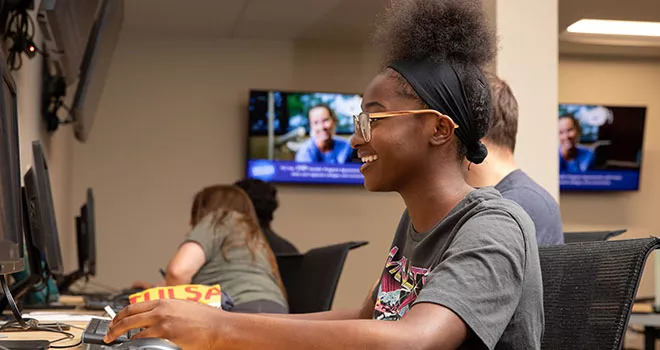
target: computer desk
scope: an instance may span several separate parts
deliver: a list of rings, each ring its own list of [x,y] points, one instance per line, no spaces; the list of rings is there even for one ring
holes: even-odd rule
[[[44,340],[53,341],[65,337],[61,334],[52,332],[34,331],[12,331],[0,332],[0,340]],[[52,345],[63,346],[73,346],[66,349],[86,349],[86,344],[81,344],[81,337],[84,329],[88,322],[80,321],[68,321],[62,320],[60,323],[78,327],[79,328],[71,327],[67,332],[73,334],[75,338],[60,341]],[[80,306],[81,308],[69,310],[54,310],[50,309],[38,310],[30,310],[26,313],[32,313],[41,311],[48,312],[60,312],[63,314],[75,314],[101,316],[105,316],[104,311],[92,311],[82,309],[83,301],[82,297],[72,296],[61,296],[60,302],[72,305]],[[56,319],[51,322],[57,322]]]
[[[655,340],[660,337],[660,313],[654,312],[652,305],[649,303],[634,303],[629,323],[629,325],[638,325],[644,327],[645,350],[655,350]]]
[[[50,332],[34,331],[9,331],[0,333],[3,337],[0,340],[43,340],[54,341],[64,337],[62,334]],[[87,344],[82,344],[81,339],[83,330],[72,327],[67,332],[73,334],[75,338],[60,341],[52,345],[63,346],[73,346],[67,349],[85,349]],[[62,323],[79,327],[84,329],[88,322],[62,322]]]

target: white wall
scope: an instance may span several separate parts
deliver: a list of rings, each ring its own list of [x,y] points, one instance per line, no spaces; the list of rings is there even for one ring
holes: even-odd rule
[[[646,106],[647,110],[640,180],[640,190],[636,192],[608,193],[562,193],[560,198],[562,217],[566,230],[592,230],[625,228],[630,231],[622,238],[637,238],[660,234],[657,218],[657,198],[660,193],[660,184],[657,180],[660,175],[660,103],[657,96],[660,92],[660,60],[629,60],[600,58],[561,57],[559,68],[560,102],[566,103],[604,104],[628,106]],[[653,296],[653,266],[648,264],[639,292],[640,295]]]
[[[95,190],[99,268],[98,281],[116,287],[126,287],[135,279],[158,280],[158,268],[164,267],[186,232],[192,195],[203,186],[215,183],[228,183],[242,177],[244,171],[248,90],[252,88],[361,92],[376,71],[376,60],[360,46],[264,41],[242,41],[184,38],[149,38],[123,33],[115,55],[98,114],[88,142],[75,146],[73,199],[76,203],[84,199],[84,191],[89,185]],[[353,306],[360,302],[379,275],[404,205],[395,194],[371,194],[359,187],[282,186],[280,190],[281,207],[276,213],[274,228],[304,251],[314,247],[350,240],[368,240],[370,245],[351,252],[336,297],[335,306]]]
[[[657,199],[660,194],[660,184],[657,180],[660,176],[660,103],[657,96],[660,92],[660,60],[645,60],[568,57],[560,58],[559,71],[559,95],[561,103],[603,104],[629,106],[646,106],[647,110],[639,191],[622,193],[561,193],[560,200],[562,217],[566,231],[605,230],[624,228],[629,231],[618,239],[641,238],[660,235],[657,217],[658,213]],[[637,296],[643,297],[654,296],[654,255],[648,259]],[[626,340],[626,346],[642,347],[641,337],[629,333]]]
[[[135,279],[158,280],[158,268],[164,267],[186,232],[192,195],[204,185],[232,182],[244,174],[248,92],[250,88],[361,92],[377,70],[378,59],[372,52],[359,45],[327,42],[248,41],[185,37],[146,37],[136,33],[124,32],[116,51],[97,117],[88,142],[74,146],[74,204],[83,201],[86,187],[94,187],[96,200],[99,282],[119,288],[128,286]],[[357,187],[280,186],[281,207],[276,214],[274,228],[304,251],[314,247],[349,240],[367,240],[371,244],[350,253],[337,294],[335,307],[355,306],[364,298],[380,273],[398,221],[404,207],[397,195],[369,193]],[[557,172],[555,163],[540,168],[528,163],[530,173],[542,176],[549,191],[556,184]],[[534,139],[522,138],[520,148],[530,151],[539,145]],[[556,137],[550,137],[551,143],[542,147],[544,151],[556,150]],[[556,107],[556,96],[548,95],[541,102]],[[533,86],[529,80],[523,80],[521,87]],[[553,78],[551,68],[546,78]]]
[[[558,0],[489,0],[496,1],[495,15],[500,48],[496,66],[497,74],[510,85],[519,103],[519,122],[515,158],[518,165],[554,197],[559,198],[558,163],[546,161],[555,158],[558,146],[556,114],[557,103],[558,21]]]

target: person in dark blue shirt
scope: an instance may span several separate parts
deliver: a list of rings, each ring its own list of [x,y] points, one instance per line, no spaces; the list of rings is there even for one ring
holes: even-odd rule
[[[505,198],[513,201],[520,205],[533,220],[535,227],[537,242],[539,246],[562,244],[564,240],[561,216],[558,204],[551,194],[519,168],[514,159],[519,115],[518,103],[509,85],[504,81],[495,75],[489,73],[488,77],[492,101],[492,125],[483,140],[488,150],[488,155],[483,163],[477,165],[471,164],[465,164],[463,168],[468,183],[476,187],[494,186]]]
[[[348,140],[335,136],[337,122],[337,118],[335,114],[329,106],[324,104],[319,104],[311,108],[308,113],[310,128],[310,138],[302,144],[295,157],[295,162],[312,163],[322,163],[343,164],[351,161],[353,151]]]
[[[580,124],[573,115],[567,114],[559,117],[559,167],[560,171],[573,173],[580,172],[584,172],[590,169],[593,165],[595,159],[595,155],[594,151],[579,144],[581,132]]]

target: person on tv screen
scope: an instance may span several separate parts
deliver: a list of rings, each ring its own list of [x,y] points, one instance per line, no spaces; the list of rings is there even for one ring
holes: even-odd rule
[[[234,303],[233,312],[246,313],[288,313],[288,304],[276,260],[261,229],[252,203],[246,192],[236,186],[226,185],[216,185],[201,189],[194,197],[190,220],[191,230],[187,235],[168,265],[165,275],[165,280],[157,285],[166,285],[170,286],[188,284],[214,285],[220,284],[222,291],[231,297]],[[134,282],[133,288],[149,288],[156,286],[143,282]]]
[[[483,11],[482,0],[408,0],[395,2],[381,21],[374,37],[382,56],[382,66],[365,89],[361,113],[354,117],[355,131],[351,141],[364,164],[360,167],[366,189],[372,192],[396,192],[405,205],[388,254],[371,262],[380,266],[378,274],[366,275],[369,269],[361,268],[364,279],[375,281],[359,307],[307,314],[281,315],[250,315],[225,312],[201,303],[183,300],[147,301],[130,305],[121,310],[111,322],[105,340],[112,341],[131,329],[143,329],[133,337],[155,337],[168,339],[185,349],[262,350],[275,349],[540,349],[544,326],[542,277],[533,222],[521,207],[491,187],[475,189],[465,182],[463,158],[478,164],[486,158],[488,152],[480,139],[486,135],[490,122],[490,92],[483,71],[495,55],[495,36]],[[359,210],[379,210],[366,207]]]
[[[559,117],[559,165],[560,171],[576,173],[577,172],[584,172],[588,170],[593,166],[595,155],[592,150],[579,144],[581,133],[581,127],[577,119],[571,114],[565,114]]]
[[[333,110],[327,104],[319,104],[312,107],[308,112],[308,116],[310,128],[310,138],[302,144],[295,157],[295,162],[313,163],[324,163],[343,164],[352,161],[352,149],[348,141],[342,138],[335,136],[337,123],[337,118]]]
[[[483,141],[489,151],[488,156],[482,164],[464,166],[467,182],[476,187],[494,186],[505,198],[515,201],[529,214],[535,225],[538,246],[563,244],[563,231],[560,211],[556,200],[543,188],[518,167],[514,159],[514,153],[518,128],[518,103],[509,85],[498,77],[492,74],[488,74],[492,99],[492,125]]]

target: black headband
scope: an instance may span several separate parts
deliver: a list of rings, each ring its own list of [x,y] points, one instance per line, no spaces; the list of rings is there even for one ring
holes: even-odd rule
[[[403,76],[417,94],[430,108],[450,117],[458,126],[455,134],[467,149],[466,157],[471,163],[480,164],[486,157],[488,152],[485,146],[475,134],[470,111],[467,104],[465,91],[462,83],[455,69],[447,62],[436,63],[429,60],[413,61],[408,60],[395,62],[389,66]]]

